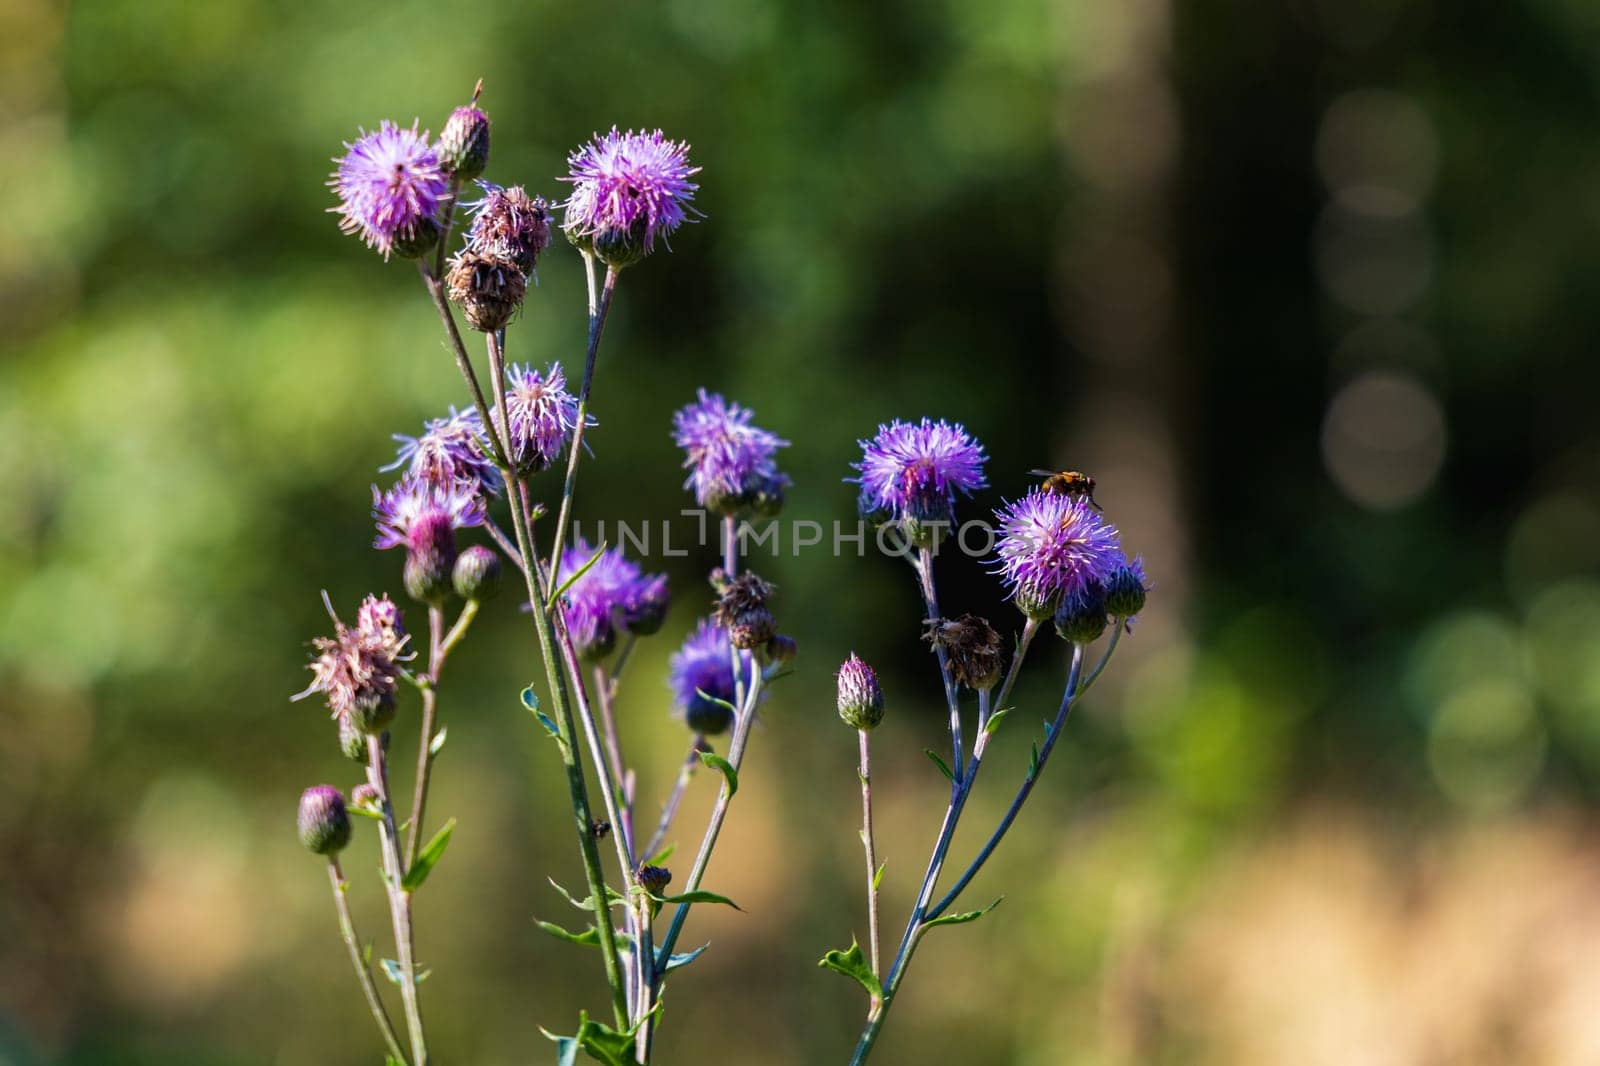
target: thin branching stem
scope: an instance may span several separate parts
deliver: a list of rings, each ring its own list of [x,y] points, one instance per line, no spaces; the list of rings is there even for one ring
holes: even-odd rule
[[[384,1040],[389,1056],[406,1066],[408,1060],[374,981],[352,917],[346,896],[347,885],[336,855],[330,855],[328,868],[333,897],[338,915],[342,937],[368,1006]]]
[[[378,736],[368,735],[368,780],[376,793],[381,814],[380,839],[385,884],[395,939],[401,993],[415,1066],[428,1066],[428,1053],[419,1000],[414,955],[414,938],[409,894],[403,885],[406,868],[402,863],[399,839],[389,792],[387,762],[382,739]]]

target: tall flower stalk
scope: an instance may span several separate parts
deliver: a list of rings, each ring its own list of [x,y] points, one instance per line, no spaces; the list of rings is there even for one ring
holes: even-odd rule
[[[873,1051],[920,942],[934,927],[976,921],[999,903],[963,913],[951,910],[1012,826],[1054,750],[1076,699],[1106,666],[1120,636],[1144,604],[1145,582],[1141,566],[1122,556],[1116,529],[1105,522],[1087,494],[1056,490],[1052,481],[998,511],[997,570],[1024,619],[1009,666],[1003,670],[999,636],[988,622],[971,614],[950,620],[941,615],[935,576],[935,556],[942,533],[954,524],[957,497],[985,487],[983,450],[961,426],[924,419],[919,423],[892,422],[863,444],[863,460],[857,465],[861,513],[897,528],[907,547],[950,716],[951,762],[935,759],[949,778],[950,794],[912,908],[886,973],[881,967],[877,942],[877,873],[872,868],[869,762],[865,724],[882,716],[882,696],[868,700],[860,662],[853,655],[839,672],[839,714],[860,732],[864,819],[863,840],[868,856],[869,958],[857,946],[825,954],[821,964],[855,979],[868,994],[867,1014],[850,1062],[863,1064]],[[1044,623],[1050,622],[1069,647],[1069,664],[1059,706],[1009,806],[975,857],[942,895],[936,895],[947,858],[992,738],[1011,709],[1008,702],[1024,661]],[[1113,634],[1089,679],[1082,676],[1085,651],[1111,625]],[[963,691],[976,696],[976,733],[969,748],[963,741]]]

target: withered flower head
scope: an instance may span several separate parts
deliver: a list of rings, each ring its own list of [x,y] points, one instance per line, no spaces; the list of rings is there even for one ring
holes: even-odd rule
[[[991,688],[999,678],[1003,665],[1001,636],[986,619],[969,613],[957,619],[931,619],[926,621],[924,638],[936,648],[943,647],[947,653],[953,676],[960,685],[975,690]]]
[[[730,579],[719,569],[712,574],[712,584],[719,594],[712,615],[713,621],[727,629],[734,648],[751,649],[764,645],[776,635],[776,622],[768,606],[774,586],[753,572],[747,571]]]
[[[521,306],[526,294],[526,278],[518,264],[511,260],[487,255],[468,249],[453,257],[446,278],[449,299],[459,305],[472,327],[481,332],[492,332],[506,325]]]

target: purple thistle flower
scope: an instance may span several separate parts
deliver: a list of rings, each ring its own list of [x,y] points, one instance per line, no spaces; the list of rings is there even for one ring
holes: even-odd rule
[[[1023,497],[1005,505],[995,513],[999,521],[997,569],[1018,607],[1032,618],[1049,617],[1064,597],[1092,590],[1097,598],[1114,571],[1125,563],[1116,528],[1103,519],[1087,498],[1056,494],[1036,488]]]
[[[385,493],[373,486],[373,515],[379,532],[373,546],[382,550],[403,546],[414,552],[437,540],[440,530],[452,530],[483,525],[487,518],[485,507],[473,484],[460,482],[449,485],[432,484],[414,476],[406,476]]]
[[[459,412],[452,406],[448,417],[425,422],[423,435],[415,438],[398,434],[393,437],[399,444],[396,461],[379,469],[388,472],[405,466],[409,475],[434,485],[448,488],[459,483],[476,483],[493,495],[502,489],[501,479],[492,461],[484,452],[481,441],[482,423],[475,407]]]
[[[568,157],[573,192],[567,202],[564,226],[571,235],[592,239],[614,236],[640,244],[645,255],[652,251],[656,235],[668,236],[686,220],[697,185],[689,180],[700,168],[689,165],[687,143],[668,140],[660,130],[622,133],[614,126],[609,133],[597,136]]]
[[[728,631],[702,619],[680,648],[669,660],[669,684],[674,694],[676,706],[688,726],[696,732],[711,735],[723,732],[732,724],[733,714],[715,700],[734,703],[737,695],[732,659],[732,647]],[[754,666],[750,656],[743,656],[744,683],[747,691],[754,678]]]
[[[750,423],[754,413],[701,388],[697,402],[686,406],[674,414],[674,441],[687,454],[683,466],[690,471],[684,487],[692,488],[700,505],[718,510],[737,505],[741,496],[774,489],[780,493],[789,480],[778,472],[774,457],[778,448],[788,446],[788,442]]]
[[[351,628],[340,621],[324,595],[324,600],[335,627],[334,636],[314,638],[312,645],[318,654],[309,665],[314,677],[310,686],[290,698],[297,701],[317,692],[325,694],[332,715],[344,725],[362,734],[377,732],[393,720],[399,663],[409,657],[406,653],[407,640],[397,608],[386,598],[368,596],[360,608],[357,627]]]
[[[863,460],[854,466],[861,474],[849,480],[861,484],[859,506],[863,515],[880,515],[899,519],[908,518],[924,521],[949,521],[953,516],[955,493],[969,494],[986,486],[983,469],[987,458],[981,445],[959,424],[924,419],[915,424],[896,420],[880,429],[871,441],[862,440]]]
[[[565,592],[562,603],[563,616],[577,649],[589,657],[599,657],[609,652],[615,643],[619,625],[633,632],[639,631],[628,624],[631,615],[656,610],[665,611],[666,579],[664,575],[643,575],[638,565],[624,556],[620,548],[608,548],[595,561]],[[580,538],[564,550],[556,581],[558,587],[595,558],[596,550]]]
[[[514,261],[526,274],[531,274],[550,237],[550,206],[543,197],[530,197],[522,186],[504,187],[482,180],[477,183],[486,193],[481,199],[464,205],[474,216],[467,238],[468,247],[485,256]]]
[[[514,364],[506,368],[507,412],[510,425],[507,442],[512,464],[524,475],[540,472],[555,464],[566,447],[577,424],[577,399],[568,391],[560,363],[552,363],[543,375],[530,366]],[[594,425],[594,419],[588,418],[584,425]]]
[[[331,210],[341,214],[340,229],[361,237],[366,244],[388,256],[399,245],[419,242],[425,230],[435,230],[439,205],[449,197],[450,184],[434,147],[430,146],[427,133],[418,134],[417,123],[407,130],[385,119],[376,132],[363,131],[356,141],[346,143],[347,153],[334,161],[339,165],[328,183],[342,202]]]

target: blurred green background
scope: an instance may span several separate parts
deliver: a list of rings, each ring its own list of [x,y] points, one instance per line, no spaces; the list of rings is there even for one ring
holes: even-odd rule
[[[992,490],[970,512],[1022,492],[1037,465],[1082,467],[1157,583],[1149,611],[1081,712],[1012,837],[971,894],[1007,900],[989,919],[928,938],[874,1060],[886,1063],[1591,1063],[1600,1060],[1600,849],[1594,811],[1600,780],[1600,179],[1600,9],[1582,0],[1449,4],[1421,0],[841,2],[323,4],[10,0],[0,11],[0,314],[0,1063],[329,1064],[376,1062],[379,1049],[340,948],[322,869],[293,840],[294,799],[307,783],[356,783],[317,707],[286,702],[304,683],[305,641],[326,630],[318,589],[348,613],[367,590],[399,592],[399,557],[370,551],[369,487],[392,442],[464,395],[415,274],[338,235],[323,183],[341,141],[387,117],[435,128],[482,75],[495,128],[490,178],[558,197],[565,152],[599,128],[656,125],[693,143],[706,219],[624,278],[601,364],[580,518],[673,517],[686,504],[669,417],[701,384],[727,393],[790,441],[791,518],[854,520],[848,463],[881,419],[927,415],[961,420],[989,446]],[[658,1062],[842,1063],[863,1008],[858,991],[814,962],[863,928],[853,739],[833,716],[831,671],[852,648],[880,666],[891,707],[875,749],[888,924],[901,923],[942,810],[943,781],[920,752],[942,742],[940,695],[903,565],[788,545],[765,561],[801,668],[773,694],[708,882],[748,912],[695,913],[684,942],[714,947],[672,986]],[[596,957],[532,926],[566,910],[545,879],[580,882],[556,755],[514,697],[539,669],[525,622],[501,599],[452,663],[441,712],[450,729],[429,814],[461,820],[450,854],[417,903],[437,1061],[488,1064],[548,1061],[542,1035],[605,1003]],[[710,550],[646,563],[672,572],[675,612],[630,665],[620,710],[648,811],[670,783],[686,737],[666,713],[665,657],[705,606]],[[578,256],[557,245],[509,342],[513,359],[580,361],[584,294]],[[1027,735],[1002,733],[956,852],[970,854],[1026,764]],[[946,606],[1016,623],[981,564],[949,558],[940,572]],[[385,938],[371,832],[346,858],[364,931]],[[1063,656],[1052,641],[1024,676],[1019,726],[1053,707]],[[695,835],[712,790],[700,779],[680,826]]]

